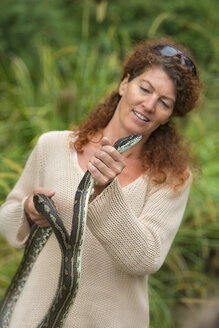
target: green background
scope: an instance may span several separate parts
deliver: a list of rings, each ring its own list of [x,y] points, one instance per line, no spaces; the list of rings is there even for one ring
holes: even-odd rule
[[[0,16],[0,198],[1,204],[21,173],[26,160],[39,135],[50,130],[71,129],[72,123],[77,124],[83,120],[88,112],[94,109],[104,96],[118,87],[122,61],[136,42],[143,39],[170,36],[190,48],[200,68],[203,90],[199,105],[185,120],[178,122],[179,128],[190,142],[193,154],[196,158],[202,170],[202,174],[195,177],[184,219],[170,252],[161,270],[149,278],[150,291],[151,327],[159,328],[181,327],[186,312],[194,306],[205,304],[218,295],[219,253],[218,205],[219,169],[218,163],[219,155],[218,109],[219,69],[219,2],[215,0],[189,0],[167,1],[138,0],[84,1],[62,0],[0,0],[1,9]],[[22,251],[14,249],[0,235],[0,296],[3,295],[21,259]]]

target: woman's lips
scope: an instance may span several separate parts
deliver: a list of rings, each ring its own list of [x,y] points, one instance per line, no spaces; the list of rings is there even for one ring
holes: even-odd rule
[[[134,110],[133,111],[134,115],[140,119],[141,120],[145,122],[149,122],[149,119],[148,119],[143,115],[139,113]]]

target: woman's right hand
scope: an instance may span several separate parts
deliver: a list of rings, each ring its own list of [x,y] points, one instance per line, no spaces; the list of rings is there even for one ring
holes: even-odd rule
[[[46,196],[51,198],[52,197],[55,195],[55,192],[44,188],[39,188],[41,187],[34,189],[33,191],[24,202],[24,210],[28,221],[31,226],[34,224],[36,224],[40,226],[41,227],[47,227],[50,225],[49,224],[46,218],[40,214],[39,214],[35,208],[33,201],[33,196],[38,193],[45,194]]]

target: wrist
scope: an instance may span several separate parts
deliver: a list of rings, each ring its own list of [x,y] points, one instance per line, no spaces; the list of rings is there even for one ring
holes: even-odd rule
[[[101,185],[95,184],[94,187],[94,192],[96,195],[96,196],[102,193],[102,191],[111,183],[106,184],[108,185]]]
[[[102,193],[102,192],[106,187],[107,186],[102,186],[95,184],[93,190],[93,192],[91,193],[89,201],[92,202],[96,197]]]

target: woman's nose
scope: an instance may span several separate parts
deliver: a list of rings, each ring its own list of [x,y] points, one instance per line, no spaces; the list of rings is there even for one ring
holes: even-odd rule
[[[152,95],[150,95],[146,97],[143,104],[145,110],[150,112],[154,112],[156,107],[156,98]]]

